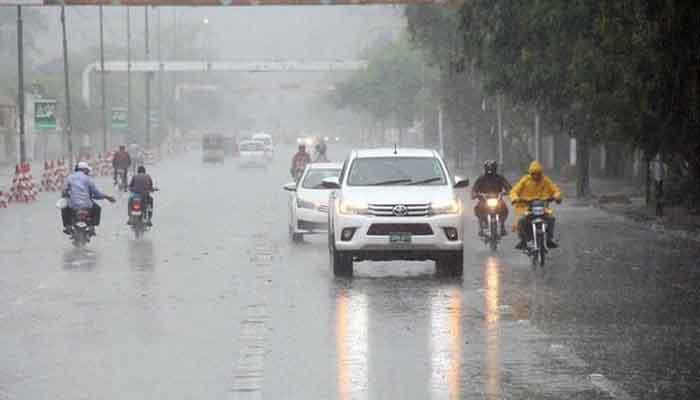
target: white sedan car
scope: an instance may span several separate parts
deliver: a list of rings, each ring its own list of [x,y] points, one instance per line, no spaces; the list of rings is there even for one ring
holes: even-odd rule
[[[339,178],[325,178],[323,186],[336,190],[331,194],[329,214],[329,249],[334,275],[348,276],[353,274],[353,262],[367,260],[435,260],[438,272],[450,275],[461,275],[463,270],[463,208],[456,189],[468,187],[468,180],[451,176],[443,160],[436,151],[424,149],[370,149],[353,151],[345,163]]]
[[[288,227],[291,240],[296,242],[302,241],[305,234],[323,233],[327,232],[329,189],[323,187],[323,179],[331,177],[337,177],[342,167],[340,163],[312,163],[307,165],[298,183],[288,183],[283,188],[290,192],[289,201],[289,222]]]
[[[266,156],[264,143],[253,140],[244,140],[239,143],[239,152],[238,163],[239,167],[262,167],[267,168],[269,159]]]

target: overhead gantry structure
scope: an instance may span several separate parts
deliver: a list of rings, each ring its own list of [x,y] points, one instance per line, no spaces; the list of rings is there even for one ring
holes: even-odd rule
[[[166,73],[179,72],[281,72],[334,72],[363,70],[367,68],[367,62],[363,60],[339,61],[305,61],[284,60],[280,61],[160,61],[132,61],[129,66],[128,61],[109,61],[104,63],[104,72]],[[85,104],[89,106],[91,102],[91,92],[90,77],[93,72],[103,72],[98,61],[87,66],[82,72],[82,97]]]

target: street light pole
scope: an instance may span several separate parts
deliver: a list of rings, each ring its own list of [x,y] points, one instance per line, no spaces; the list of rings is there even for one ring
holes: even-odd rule
[[[157,43],[157,57],[159,68],[158,66],[157,85],[157,99],[158,121],[158,139],[157,143],[159,143],[163,136],[163,113],[162,90],[162,72],[161,41],[161,37],[162,33],[161,28],[161,12],[160,8],[157,8]]]
[[[501,95],[497,95],[496,99],[497,101],[497,124],[498,146],[498,162],[502,167],[504,160],[503,138],[502,117],[502,99]]]
[[[178,31],[177,22],[177,10],[176,7],[173,11],[173,55],[172,59],[176,61],[178,60],[177,51],[177,29]],[[172,122],[171,120],[172,127],[171,131],[175,131],[177,128],[177,105],[174,100],[170,100],[170,104],[172,108]],[[169,91],[172,91],[177,85],[177,74],[175,71],[172,75],[172,85]]]
[[[100,42],[100,50],[101,92],[101,110],[102,144],[103,153],[107,151],[107,133],[106,110],[105,76],[104,63],[104,47],[103,16],[103,7],[101,4],[99,8]]]
[[[24,83],[23,38],[23,31],[22,10],[21,6],[17,6],[17,35],[18,57],[18,93],[19,123],[19,127],[20,163],[26,163],[25,131],[25,102]]]
[[[147,149],[150,149],[151,139],[150,137],[151,133],[151,95],[150,91],[151,77],[151,72],[147,72],[146,75],[145,98],[146,104],[146,116],[145,127],[146,131],[145,134],[145,144]],[[148,6],[144,7],[145,17],[145,55],[146,61],[150,61],[149,33],[149,23]]]
[[[73,165],[73,156],[72,133],[71,108],[70,94],[69,73],[67,42],[65,12],[65,6],[61,6],[61,16],[60,16],[62,27],[62,38],[63,50],[64,72],[65,98],[65,107],[66,111],[64,127],[65,134],[67,138],[67,142],[69,157],[69,165]]]
[[[127,45],[127,123],[128,131],[126,132],[131,132],[132,128],[131,111],[131,35],[130,12],[130,7],[126,6],[126,23]],[[134,138],[130,137],[127,140],[131,141]]]

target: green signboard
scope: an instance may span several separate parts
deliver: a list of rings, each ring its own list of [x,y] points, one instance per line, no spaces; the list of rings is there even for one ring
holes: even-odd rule
[[[127,109],[119,107],[119,108],[116,107],[112,109],[111,122],[111,128],[117,130],[128,129],[128,116]]]
[[[34,121],[35,130],[56,130],[57,125],[56,122],[56,100],[51,100],[41,99],[39,100],[35,100],[34,107],[35,114]]]

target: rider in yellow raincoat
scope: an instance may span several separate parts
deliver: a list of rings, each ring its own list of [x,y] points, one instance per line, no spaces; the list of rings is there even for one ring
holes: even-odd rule
[[[525,229],[529,217],[527,213],[529,202],[533,200],[554,200],[561,203],[561,192],[558,186],[548,177],[544,175],[543,166],[536,160],[530,164],[527,175],[524,175],[512,189],[510,193],[510,198],[515,210],[516,214],[519,218],[517,224],[520,241],[515,248],[524,249],[526,245],[526,234]],[[553,239],[555,219],[550,209],[546,218],[548,227],[547,244],[549,248],[554,248],[559,247]]]

